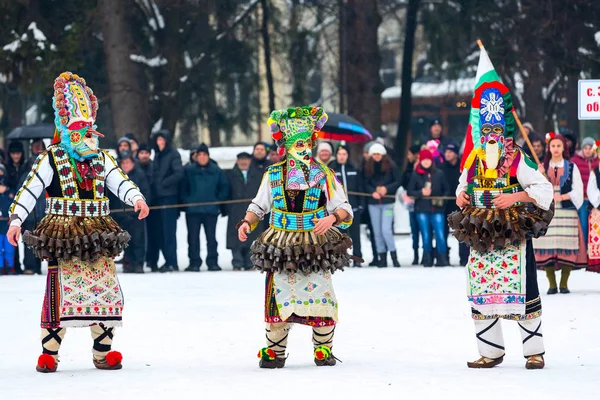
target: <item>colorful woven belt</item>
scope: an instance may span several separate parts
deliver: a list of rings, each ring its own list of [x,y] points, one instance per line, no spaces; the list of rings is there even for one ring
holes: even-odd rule
[[[313,219],[319,219],[324,217],[327,215],[325,209],[322,207],[312,212],[296,213],[292,213],[274,209],[271,210],[270,224],[273,228],[281,230],[302,232],[307,231],[311,231],[315,225]]]
[[[512,187],[488,189],[477,188],[473,188],[471,195],[471,205],[478,208],[485,208],[489,209],[495,207],[492,202],[497,195],[503,194],[507,194],[516,193],[522,191],[522,188],[519,186],[512,186]],[[515,206],[520,204],[519,202]]]
[[[46,198],[46,214],[50,214],[67,216],[90,217],[108,216],[110,212],[108,199],[98,200],[76,200],[57,198]]]

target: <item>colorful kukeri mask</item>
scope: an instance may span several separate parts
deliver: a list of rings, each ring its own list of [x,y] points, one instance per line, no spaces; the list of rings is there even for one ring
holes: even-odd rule
[[[283,109],[273,111],[268,121],[273,138],[279,147],[278,151],[281,156],[287,152],[287,165],[286,188],[290,189],[305,190],[313,183],[322,178],[324,174],[320,168],[312,168],[311,163],[313,163],[312,150],[319,133],[327,120],[327,115],[321,107],[304,106],[303,107]]]
[[[491,88],[483,91],[480,101],[480,121],[481,141],[482,147],[486,155],[486,164],[488,168],[497,168],[504,149],[504,141],[505,123],[504,112],[505,114],[504,100],[499,90],[495,88]]]
[[[70,72],[64,72],[57,77],[54,83],[53,107],[55,111],[55,121],[56,129],[53,144],[58,144],[66,150],[73,159],[80,161],[97,157],[99,153],[99,146],[98,139],[104,136],[96,131],[94,123],[96,119],[98,107],[98,101],[92,90],[87,86],[85,80],[77,75]]]

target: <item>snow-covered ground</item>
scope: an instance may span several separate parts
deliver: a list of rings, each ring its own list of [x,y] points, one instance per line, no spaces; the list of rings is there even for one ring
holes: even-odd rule
[[[466,368],[465,361],[478,358],[465,292],[464,270],[460,267],[427,269],[408,266],[411,260],[410,238],[396,237],[403,267],[399,269],[353,268],[334,276],[340,306],[340,323],[336,331],[335,354],[344,362],[333,368],[318,368],[313,363],[309,328],[297,325],[291,332],[288,365],[282,370],[262,370],[257,367],[256,353],[263,345],[262,305],[264,276],[257,272],[231,272],[230,251],[224,249],[225,218],[219,224],[221,272],[121,275],[121,282],[126,298],[125,326],[117,332],[114,348],[124,353],[124,369],[120,371],[98,371],[91,364],[91,337],[86,329],[71,329],[64,339],[58,373],[45,375],[35,372],[34,366],[41,349],[38,325],[45,280],[42,276],[0,277],[0,299],[3,327],[0,331],[0,399],[81,399],[91,397],[118,399],[305,399],[310,398],[343,399],[563,399],[597,399],[600,388],[600,275],[574,271],[570,284],[573,293],[569,295],[543,296],[547,369],[540,371],[525,371],[518,330],[514,322],[504,322],[507,356],[504,363],[495,369],[475,371]],[[187,267],[185,221],[181,218],[178,232],[180,267]],[[544,275],[539,273],[540,288],[545,293],[547,285]],[[370,248],[366,239],[363,245],[365,256],[370,262]]]

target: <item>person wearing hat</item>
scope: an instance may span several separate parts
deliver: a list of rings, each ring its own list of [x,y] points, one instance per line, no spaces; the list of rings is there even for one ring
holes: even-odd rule
[[[132,155],[135,160],[137,158],[137,154],[139,150],[139,143],[137,139],[133,133],[131,132],[125,134],[125,137],[129,139],[130,140],[131,150]]]
[[[583,184],[584,190],[584,201],[582,206],[578,210],[578,214],[583,233],[584,239],[587,246],[588,241],[588,234],[589,228],[588,224],[589,214],[589,202],[586,190],[590,176],[599,165],[599,159],[597,153],[592,149],[595,144],[594,138],[587,137],[583,139],[581,146],[581,150],[576,151],[574,155],[570,160],[576,165],[579,170]]]
[[[459,151],[460,153],[459,146],[454,142],[449,140],[444,149],[444,162],[440,165],[439,169],[444,172],[445,178],[450,188],[450,196],[456,191],[461,173],[460,166]],[[459,257],[460,265],[464,266],[467,264],[469,252],[469,248],[465,243],[459,242]],[[445,200],[445,212],[446,216],[459,209],[454,200]],[[449,225],[444,223],[446,242],[449,235]]]
[[[196,162],[191,162],[184,167],[184,177],[181,188],[181,198],[183,204],[202,203],[217,203],[229,199],[229,184],[225,175],[219,166],[210,159],[208,146],[203,143],[198,146]],[[199,272],[203,261],[200,256],[200,230],[203,225],[207,243],[207,254],[206,263],[209,271],[220,271],[221,269],[218,264],[218,244],[216,238],[216,227],[220,209],[218,204],[200,205],[192,205],[185,206],[186,221],[188,233],[188,253],[190,262],[189,267],[184,271],[193,272]]]
[[[586,225],[591,228],[588,234],[588,262],[587,271],[600,273],[600,209],[600,169],[596,161],[596,165],[589,175],[588,183],[585,187],[586,197],[591,205],[591,211],[589,217],[589,221]],[[600,139],[594,142],[592,150],[596,153],[600,151]],[[583,142],[585,147],[587,137]]]
[[[423,259],[422,263],[424,267],[433,267],[433,254],[432,231],[436,242],[436,266],[443,267],[449,265],[448,252],[445,229],[446,222],[445,213],[445,200],[431,200],[430,197],[450,196],[450,187],[443,171],[435,166],[432,153],[426,149],[419,151],[419,159],[410,181],[407,193],[416,200],[414,206],[423,242]]]
[[[360,216],[365,208],[365,197],[360,196],[353,194],[347,194],[350,192],[360,193],[364,192],[363,186],[363,181],[360,170],[351,163],[349,159],[350,155],[350,148],[343,141],[337,148],[335,161],[334,159],[328,166],[335,172],[337,178],[342,184],[347,195],[349,203],[352,207],[354,214],[355,223],[350,226],[349,230],[349,234],[352,240],[353,255],[358,258],[362,258],[360,230]],[[353,266],[358,267],[362,266],[359,261],[354,261]]]
[[[250,204],[250,199],[246,202],[242,203],[233,203],[227,205],[228,224],[227,225],[226,244],[228,249],[232,250],[232,263],[234,271],[249,270],[253,268],[250,258],[250,246],[253,240],[257,238],[261,230],[257,229],[250,233],[249,237],[251,241],[239,242],[236,225],[238,221],[244,218],[247,209]],[[229,183],[231,200],[237,200],[248,199],[253,193],[257,192],[263,177],[263,173],[256,167],[251,165],[252,155],[246,152],[238,153],[236,164],[233,169],[225,172]]]
[[[128,137],[124,136],[117,141],[117,145],[115,149],[116,155],[117,153],[117,158],[122,158],[121,153],[125,154],[125,153],[129,155],[130,154],[132,153],[132,145],[131,141]]]
[[[258,168],[264,172],[267,167],[271,165],[271,161],[267,157],[268,153],[267,148],[267,144],[263,142],[258,142],[254,145],[252,157],[253,155],[252,165]]]
[[[367,198],[368,209],[374,233],[379,262],[378,268],[387,267],[387,253],[390,253],[394,267],[401,267],[398,261],[393,230],[393,205],[395,201],[394,197],[400,185],[400,174],[395,164],[387,154],[385,147],[379,143],[374,143],[369,149],[370,158],[366,163],[364,171],[364,185],[366,193],[371,193],[371,197]]]
[[[333,152],[333,148],[331,144],[328,142],[320,142],[317,147],[317,157],[319,161],[326,165],[328,165],[331,160]]]
[[[137,219],[134,210],[128,208],[126,212],[115,213],[113,217],[122,228],[128,231],[131,237],[128,247],[124,250],[123,273],[144,273],[144,269],[146,246],[146,236],[145,221]],[[126,151],[122,151],[118,160],[118,165],[137,186],[148,202],[151,200],[150,185],[143,171],[136,162],[132,152]],[[110,209],[115,210],[125,210],[120,199],[113,194],[109,192]]]
[[[147,143],[143,143],[139,145],[137,154],[136,158],[140,167],[144,172],[151,186],[152,184],[152,168],[151,149]]]
[[[449,138],[443,134],[443,127],[441,122],[439,119],[435,119],[430,122],[428,135],[421,142],[421,144],[425,144],[430,141],[436,141],[440,147],[445,146]]]
[[[152,165],[151,182],[152,206],[172,206],[179,203],[180,186],[184,174],[181,157],[176,148],[172,147],[170,134],[168,130],[161,130],[152,135],[155,155]],[[147,254],[147,262],[152,271],[170,272],[179,270],[177,263],[177,220],[180,212],[178,208],[162,208],[151,211],[148,223],[149,230],[157,235],[149,242],[158,242],[158,246],[149,246]],[[159,269],[157,265],[161,249],[166,263]]]
[[[367,230],[373,256],[373,259],[368,265],[372,267],[377,267],[379,264],[379,256],[377,252],[375,236],[374,235],[374,230],[371,222],[370,215],[367,208],[367,212],[363,213],[361,222],[367,225]],[[363,156],[360,168],[362,172],[364,172],[366,164],[370,158],[369,151],[370,147],[377,142],[371,141],[365,144],[363,148]],[[364,173],[363,175],[363,188],[364,186]]]

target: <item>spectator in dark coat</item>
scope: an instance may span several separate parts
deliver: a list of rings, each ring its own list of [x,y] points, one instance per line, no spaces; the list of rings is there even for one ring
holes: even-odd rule
[[[197,162],[191,162],[184,167],[184,177],[181,187],[182,203],[220,202],[229,199],[229,185],[223,172],[218,165],[210,160],[208,147],[202,143],[197,150]],[[207,242],[207,255],[206,262],[209,271],[220,271],[221,269],[218,265],[218,256],[216,236],[216,227],[220,209],[218,204],[200,206],[189,206],[185,208],[188,233],[188,252],[190,264],[186,271],[199,272],[202,264],[200,256],[200,230],[203,225]]]
[[[268,152],[267,149],[267,145],[263,142],[257,142],[254,146],[253,152],[253,156],[252,165],[260,169],[264,173],[267,167],[269,167],[272,163],[268,160],[267,156]]]
[[[329,167],[334,170],[338,179],[343,185],[347,192],[355,192],[360,193],[364,192],[363,183],[363,178],[360,172],[349,160],[350,151],[348,146],[342,144],[337,148],[336,159],[329,164]],[[352,194],[347,194],[348,200],[353,209],[354,215],[352,224],[348,230],[353,243],[353,255],[362,259],[360,228],[360,217],[366,205],[365,197]],[[354,261],[354,267],[362,267],[358,261]]]
[[[23,230],[33,231],[38,223],[45,215],[45,196],[41,195],[38,199],[33,211],[28,216],[22,225]],[[23,273],[26,275],[41,274],[41,262],[29,247],[24,246],[24,258],[23,263],[24,269]],[[42,139],[37,139],[31,142],[31,151],[32,157],[26,162],[25,169],[26,172],[22,175],[17,187],[20,188],[24,183],[28,173],[31,170],[36,159],[45,149],[45,145]],[[18,249],[17,247],[15,252],[18,253]]]
[[[250,246],[257,237],[261,233],[261,229],[255,229],[249,235],[249,239],[244,242],[240,242],[238,238],[238,231],[235,225],[244,218],[250,201],[246,203],[234,203],[227,206],[228,221],[227,230],[227,248],[232,250],[232,258],[233,269],[237,271],[242,270],[248,270],[253,267],[250,259],[249,252]],[[230,190],[230,199],[234,200],[247,199],[252,198],[257,191],[261,183],[263,176],[257,168],[251,166],[252,156],[246,152],[242,152],[237,155],[237,162],[233,169],[228,171],[226,175],[228,179]]]
[[[7,237],[8,225],[7,221],[0,221],[0,275],[11,275],[15,274],[14,263],[15,258],[14,249],[15,249],[8,241]],[[7,177],[4,165],[0,164],[0,218],[8,218],[9,214],[9,210],[14,198],[14,190],[5,184],[5,181]]]
[[[17,186],[23,175],[25,175],[29,172],[25,160],[24,145],[19,141],[12,141],[8,147],[8,160],[6,160],[4,164],[6,168],[6,185],[10,187],[15,193],[18,188]]]
[[[379,255],[379,267],[387,267],[387,253],[389,250],[393,263],[394,267],[400,267],[397,256],[393,231],[393,205],[395,201],[394,197],[400,185],[401,176],[394,162],[387,156],[387,152],[384,146],[376,142],[370,147],[369,152],[370,158],[365,165],[364,176],[364,185],[366,193],[371,193],[371,197],[367,197],[368,208],[376,242],[377,251]]]
[[[141,169],[143,170],[150,185],[152,184],[152,169],[151,150],[149,146],[144,143],[139,146],[137,156],[138,163]]]
[[[437,196],[448,196],[451,194],[449,185],[443,171],[435,167],[432,154],[429,150],[423,149],[419,154],[419,164],[416,168],[411,179],[408,190],[409,196],[415,197],[415,209],[423,242],[424,253],[423,256],[423,266],[428,267],[433,266],[433,258],[432,227],[435,238],[437,249],[437,266],[445,266],[449,265],[448,258],[448,251],[444,225],[446,225],[444,200],[432,200],[428,197]]]
[[[128,246],[125,250],[124,269],[124,273],[144,273],[143,265],[144,266],[146,247],[146,236],[145,221],[137,219],[137,214],[130,208],[123,212],[124,208],[119,198],[109,191],[110,208],[114,211],[120,211],[111,214],[118,224],[132,236]],[[122,151],[118,160],[119,166],[137,186],[146,199],[147,204],[151,202],[150,185],[142,169],[136,165],[132,152]]]
[[[440,168],[444,173],[445,178],[449,186],[449,196],[453,196],[456,190],[461,173],[460,168],[459,146],[455,142],[450,142],[446,145],[444,153],[445,161],[440,167]],[[468,260],[469,252],[468,246],[464,243],[460,241],[459,246],[459,253],[460,265],[465,266]],[[446,217],[453,212],[458,210],[455,199],[445,201],[445,211]],[[448,223],[444,224],[445,229],[446,243],[447,243],[449,235],[449,228]]]
[[[18,184],[24,176],[26,176],[30,169],[25,161],[25,155],[23,143],[20,141],[14,141],[9,144],[7,158],[4,163],[6,170],[6,174],[5,183],[14,194],[19,188]],[[22,274],[23,272],[20,261],[19,249],[17,247],[14,252],[14,268],[15,274]]]
[[[412,265],[419,265],[419,240],[420,234],[419,227],[416,215],[414,211],[414,200],[405,194],[403,198],[409,213],[409,218],[411,233],[413,253],[413,260]],[[420,145],[413,145],[407,152],[407,163],[401,179],[401,186],[407,191],[414,169],[414,165],[417,160],[420,149]]]
[[[162,130],[153,135],[155,150],[155,156],[152,166],[152,175],[151,194],[153,206],[165,206],[178,204],[181,181],[183,177],[183,168],[180,153],[171,146],[171,138],[167,130]],[[178,270],[177,261],[177,241],[176,237],[177,225],[177,220],[179,216],[179,208],[166,208],[158,210],[154,210],[150,212],[148,224],[150,235],[161,235],[160,239],[156,237],[149,241],[154,243],[159,242],[161,246],[155,247],[150,247],[147,261],[152,270],[156,270],[160,248],[164,254],[165,264],[158,270],[162,272],[170,272]]]

